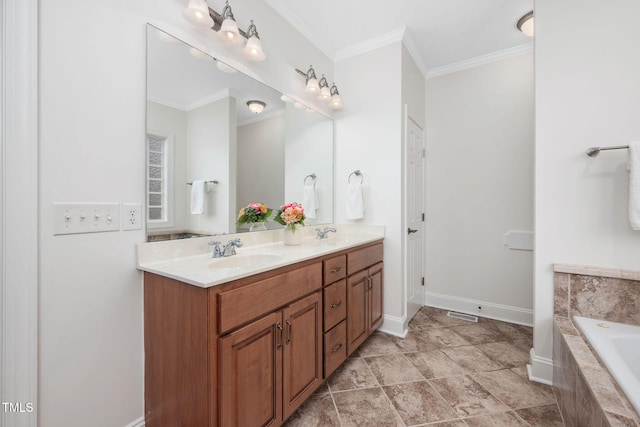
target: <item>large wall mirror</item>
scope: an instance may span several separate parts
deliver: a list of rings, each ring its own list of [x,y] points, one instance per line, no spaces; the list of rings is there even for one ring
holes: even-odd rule
[[[147,234],[149,240],[157,240],[248,231],[248,226],[236,227],[237,212],[250,203],[260,202],[275,210],[284,203],[293,202],[315,204],[315,209],[307,209],[307,226],[333,222],[333,120],[289,98],[269,87],[190,46],[153,26],[147,25],[147,161],[146,170],[147,192]],[[259,114],[249,108],[248,101],[257,101],[265,106]],[[266,223],[267,230],[282,227],[271,220]]]

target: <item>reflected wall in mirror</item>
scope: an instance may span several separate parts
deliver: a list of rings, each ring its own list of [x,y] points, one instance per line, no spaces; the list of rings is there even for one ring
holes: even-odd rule
[[[282,204],[295,201],[305,205],[307,216],[306,226],[333,222],[333,120],[291,100],[282,94],[152,26],[147,26],[147,161],[146,170],[147,192],[147,234],[150,241],[248,231],[249,225],[236,227],[237,212],[252,202],[263,203],[276,211]],[[257,114],[251,111],[247,103],[253,99],[265,103],[264,110]],[[267,229],[282,228],[270,218],[266,225]]]

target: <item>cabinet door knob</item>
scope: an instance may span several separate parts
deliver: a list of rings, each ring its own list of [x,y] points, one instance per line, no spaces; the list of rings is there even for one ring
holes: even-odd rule
[[[341,266],[330,270],[331,273],[336,273],[341,271],[342,269],[342,267]]]
[[[339,307],[342,303],[343,302],[341,298],[337,303],[333,304],[330,304],[330,308],[333,309]]]
[[[414,229],[408,228],[408,234],[416,233],[418,230],[419,229]]]
[[[341,349],[343,345],[343,343],[339,343],[336,347],[331,350],[331,353],[335,353]]]

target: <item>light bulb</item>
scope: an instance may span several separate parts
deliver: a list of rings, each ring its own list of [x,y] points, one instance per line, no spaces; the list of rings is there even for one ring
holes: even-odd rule
[[[259,38],[255,36],[251,36],[248,40],[246,45],[243,50],[243,52],[250,60],[255,61],[261,61],[265,59],[265,55],[262,49],[261,42]]]
[[[209,9],[207,5],[205,0],[190,0],[187,7],[183,12],[183,17],[187,20],[194,25],[200,26],[213,27],[214,23],[212,19],[209,14]]]

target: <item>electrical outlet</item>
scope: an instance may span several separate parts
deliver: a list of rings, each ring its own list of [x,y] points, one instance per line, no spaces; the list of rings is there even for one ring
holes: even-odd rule
[[[141,204],[137,203],[121,203],[121,225],[122,230],[140,230],[142,227],[142,217]]]

